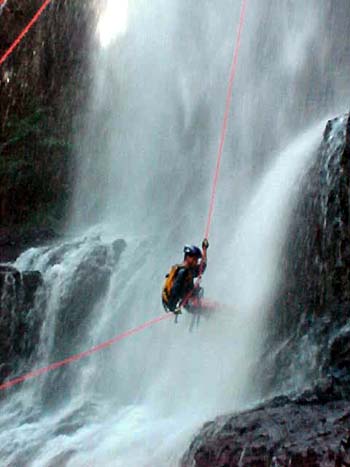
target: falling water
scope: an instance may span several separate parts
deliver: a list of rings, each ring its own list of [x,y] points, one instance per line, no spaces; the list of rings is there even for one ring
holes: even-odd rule
[[[276,265],[298,182],[321,139],[323,115],[340,107],[349,91],[342,87],[344,75],[329,76],[326,61],[331,59],[331,46],[319,36],[335,32],[327,23],[332,9],[326,0],[322,9],[319,1],[249,1],[231,113],[210,238],[209,266],[203,282],[207,295],[228,304],[227,309],[201,321],[190,333],[191,317],[184,314],[177,325],[170,319],[55,374],[48,374],[27,383],[5,401],[1,412],[0,457],[9,465],[53,466],[65,464],[72,466],[102,465],[127,467],[144,466],[175,466],[196,429],[210,417],[242,407],[254,400],[254,389],[248,384],[258,355],[264,313],[277,283]],[[19,269],[33,268],[42,271],[48,303],[37,362],[38,366],[89,348],[162,313],[159,295],[161,284],[169,266],[181,259],[182,244],[200,242],[205,225],[229,68],[240,8],[239,1],[223,0],[214,6],[213,2],[109,1],[102,15],[93,58],[94,83],[85,134],[78,137],[77,150],[80,165],[70,228],[64,243],[25,252],[15,263]],[[335,78],[326,92],[322,83]]]

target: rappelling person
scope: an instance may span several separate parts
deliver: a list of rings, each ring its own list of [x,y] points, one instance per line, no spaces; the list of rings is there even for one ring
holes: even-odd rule
[[[166,277],[162,292],[162,302],[166,312],[170,311],[180,315],[182,307],[191,312],[200,309],[200,301],[203,296],[203,290],[200,286],[195,284],[195,278],[201,276],[205,271],[207,264],[207,250],[209,246],[208,240],[204,239],[202,243],[202,252],[199,247],[192,245],[185,245],[184,250],[184,259],[182,263],[173,265]]]

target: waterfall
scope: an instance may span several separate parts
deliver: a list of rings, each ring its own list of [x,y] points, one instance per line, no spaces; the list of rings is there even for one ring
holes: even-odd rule
[[[335,86],[343,81],[341,73],[326,93],[317,74],[325,71],[329,50],[319,36],[327,30],[328,2],[321,9],[319,0],[301,2],[252,0],[248,5],[237,76],[210,241],[208,269],[202,282],[207,295],[231,306],[202,320],[190,333],[191,317],[183,313],[177,325],[171,320],[164,321],[93,356],[23,384],[1,403],[0,457],[8,465],[50,466],[65,464],[71,466],[102,465],[127,467],[144,466],[160,467],[176,465],[196,429],[212,416],[253,403],[256,392],[250,383],[259,352],[266,309],[278,283],[277,261],[286,235],[286,228],[300,180],[321,140],[325,113],[341,106],[349,91]],[[19,270],[38,269],[43,277],[47,303],[37,362],[38,367],[87,349],[162,313],[159,290],[170,265],[180,260],[184,243],[200,243],[206,218],[230,62],[239,13],[239,2],[222,0],[218,6],[208,0],[196,3],[133,0],[117,2],[110,0],[102,14],[92,62],[94,82],[85,131],[77,141],[78,176],[70,227],[65,240],[52,246],[27,250],[14,264]],[[322,96],[317,105],[309,101]],[[112,29],[109,18],[116,18]]]

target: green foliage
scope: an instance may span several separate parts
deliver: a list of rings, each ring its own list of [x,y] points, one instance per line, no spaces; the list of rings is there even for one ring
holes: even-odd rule
[[[65,140],[58,138],[54,136],[47,136],[42,139],[40,143],[49,150],[55,149],[72,151],[73,147],[73,145]]]
[[[44,109],[38,109],[22,119],[14,118],[8,121],[5,125],[5,129],[9,133],[10,137],[7,143],[9,145],[17,143],[21,141],[30,135],[35,134],[40,134],[42,130],[41,129],[41,123],[43,119],[44,113]]]
[[[41,146],[48,149],[62,149],[71,151],[72,147],[71,143],[60,137],[56,134],[52,134],[52,127],[50,131],[48,123],[50,119],[49,109],[38,107],[23,117],[15,116],[8,120],[4,126],[4,138],[5,142],[0,147],[0,155],[4,150],[20,144],[24,144],[31,146],[34,141]]]
[[[51,228],[57,232],[61,229],[64,223],[65,215],[67,204],[67,200],[63,199],[57,201],[41,205],[39,209],[33,210],[23,225],[26,228],[30,228],[38,226],[47,228]]]
[[[59,131],[55,126],[48,110],[41,107],[34,108],[30,107],[27,114],[21,118],[14,117],[7,121],[3,128],[3,132],[6,136],[5,142],[0,146],[0,196],[6,200],[7,214],[3,214],[2,224],[23,223],[28,222],[32,225],[56,225],[62,219],[68,196],[66,187],[68,169],[67,165],[72,149],[71,143],[60,136]]]
[[[74,165],[71,141],[74,128],[74,120],[80,113],[91,84],[91,75],[89,71],[90,56],[86,46],[95,27],[95,3],[78,0],[63,0],[51,3],[44,21],[40,21],[8,62],[8,77],[0,87],[0,106],[2,113],[0,124],[0,225],[23,225],[27,222],[54,222],[63,218],[70,195],[71,170]],[[0,28],[0,48],[5,50],[10,42],[20,33],[41,4],[40,0],[13,1],[2,17],[3,21]]]

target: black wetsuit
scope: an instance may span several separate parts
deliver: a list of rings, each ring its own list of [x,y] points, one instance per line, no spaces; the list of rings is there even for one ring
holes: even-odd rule
[[[168,302],[166,306],[170,311],[174,311],[179,302],[189,296],[193,295],[194,285],[194,279],[204,272],[206,268],[206,263],[204,262],[192,268],[181,266],[178,271],[175,278],[174,283]]]

